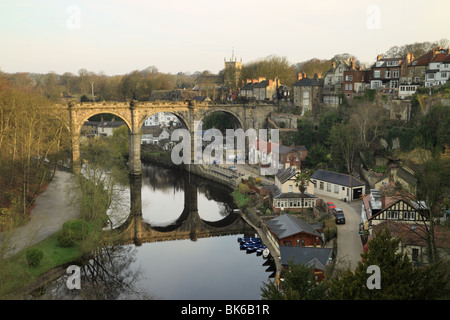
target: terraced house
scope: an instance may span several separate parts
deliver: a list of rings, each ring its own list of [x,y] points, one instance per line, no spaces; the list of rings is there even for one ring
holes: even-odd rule
[[[370,85],[370,89],[380,89],[384,88],[386,92],[395,93],[398,89],[400,80],[401,68],[404,58],[383,58],[382,55],[378,55],[375,63],[372,68],[372,73]]]
[[[298,75],[297,81],[293,85],[293,101],[295,106],[301,110],[301,115],[308,111],[313,111],[313,107],[317,105],[321,102],[322,98],[323,80],[320,74],[316,74],[313,78],[307,78],[306,73],[302,73]]]

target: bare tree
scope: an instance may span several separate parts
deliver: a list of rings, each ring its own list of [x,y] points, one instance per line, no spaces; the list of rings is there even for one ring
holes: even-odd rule
[[[351,125],[357,130],[356,133],[358,137],[358,143],[362,150],[365,151],[369,150],[371,143],[375,141],[379,136],[380,126],[385,117],[383,109],[375,104],[367,102],[362,102],[357,105],[353,113],[350,118]]]

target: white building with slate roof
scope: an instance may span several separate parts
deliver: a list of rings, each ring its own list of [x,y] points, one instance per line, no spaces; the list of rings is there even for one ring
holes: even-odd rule
[[[314,194],[314,187],[312,183],[309,184],[306,192],[302,195],[295,183],[296,175],[301,172],[296,167],[289,167],[284,169],[280,169],[275,176],[275,184],[269,187],[272,210],[277,213],[286,211],[293,212],[300,212],[304,210],[304,208],[311,208],[315,206],[317,198]]]
[[[365,194],[366,186],[363,182],[350,175],[319,169],[311,175],[311,181],[314,185],[314,194],[327,196],[341,200],[350,201],[358,199]]]

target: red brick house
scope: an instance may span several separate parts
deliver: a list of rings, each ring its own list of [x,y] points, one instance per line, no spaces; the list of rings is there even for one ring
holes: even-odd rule
[[[360,67],[357,69],[352,69],[344,71],[343,80],[343,93],[347,100],[352,100],[355,95],[359,94],[363,94],[367,86],[369,86],[372,70],[364,70]]]
[[[281,246],[317,247],[321,247],[323,243],[323,239],[321,235],[323,229],[318,225],[312,225],[303,220],[297,218],[289,214],[283,214],[283,215],[265,222],[267,227],[270,231],[277,242]]]
[[[279,150],[280,164],[282,164],[284,168],[293,167],[295,167],[300,170],[301,168],[301,162],[304,161],[307,155],[308,151],[304,145],[296,146],[293,145],[289,147],[288,146],[280,145]]]

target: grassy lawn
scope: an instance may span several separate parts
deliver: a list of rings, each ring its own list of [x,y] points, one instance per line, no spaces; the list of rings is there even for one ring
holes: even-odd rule
[[[40,275],[44,274],[53,268],[67,264],[81,258],[82,253],[77,246],[66,248],[60,247],[57,240],[57,232],[48,238],[30,247],[19,252],[10,258],[0,261],[0,299],[12,297],[11,295],[37,280]],[[41,249],[44,253],[44,255],[39,266],[37,267],[30,267],[27,262],[26,257],[26,251],[31,248]]]
[[[236,189],[232,194],[233,197],[238,207],[241,208],[245,206],[249,201],[250,199],[247,195],[243,194],[238,190],[240,189]]]

